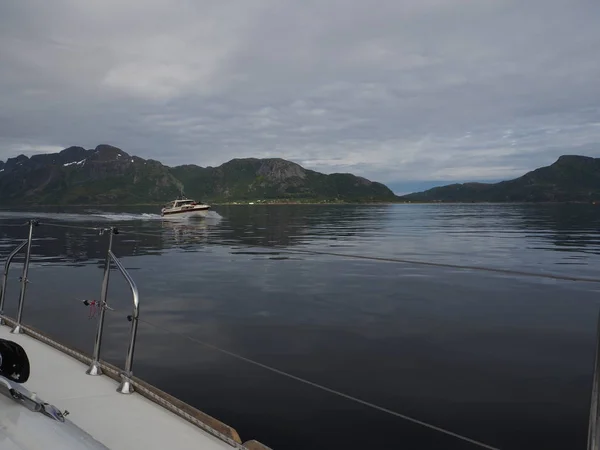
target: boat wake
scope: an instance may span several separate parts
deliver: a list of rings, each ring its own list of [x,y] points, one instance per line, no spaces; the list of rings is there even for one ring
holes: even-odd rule
[[[212,220],[214,221],[218,221],[222,219],[222,216],[220,215],[215,211],[208,211],[206,214],[205,220],[206,219]]]
[[[66,222],[118,222],[141,221],[159,221],[164,219],[160,214],[144,213],[114,213],[95,210],[88,210],[82,213],[58,213],[23,211],[0,211],[0,228],[3,221],[10,221],[26,219],[50,220]],[[214,211],[208,211],[205,217],[200,220],[206,219],[213,222],[223,219],[219,214]],[[197,219],[191,218],[181,220],[199,220]]]
[[[110,221],[129,221],[152,220],[160,220],[161,216],[157,214],[139,213],[141,214],[98,212],[76,213],[58,213],[22,211],[0,211],[0,228],[2,220],[28,219],[51,220],[71,222]]]
[[[102,218],[109,221],[126,221],[149,220],[160,220],[161,216],[158,214],[153,214],[145,213],[139,214],[117,213],[99,213],[94,215],[94,217]]]

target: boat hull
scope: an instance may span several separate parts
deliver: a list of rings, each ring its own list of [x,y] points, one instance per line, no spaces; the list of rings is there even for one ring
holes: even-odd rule
[[[208,207],[204,207],[202,208],[197,208],[182,210],[170,211],[166,211],[162,212],[162,217],[167,219],[174,218],[184,218],[201,217],[205,217],[208,215],[210,208]]]

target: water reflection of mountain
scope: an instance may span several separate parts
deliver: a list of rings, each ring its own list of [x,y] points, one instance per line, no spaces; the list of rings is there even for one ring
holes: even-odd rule
[[[34,229],[32,251],[35,259],[50,262],[58,262],[79,265],[89,263],[96,263],[101,264],[106,255],[108,240],[108,234],[100,235],[99,231],[64,228],[41,224]],[[113,248],[116,254],[123,257],[128,256],[139,256],[159,253],[165,246],[161,236],[132,236],[124,233],[115,237]],[[0,223],[0,241],[2,245],[0,249],[0,255],[3,259],[16,245],[27,237],[28,227],[4,227]],[[78,223],[77,226],[96,226],[96,224],[82,224]]]
[[[374,232],[386,226],[386,219],[391,212],[388,206],[341,205],[337,206],[303,205],[282,206],[247,206],[219,207],[219,213],[205,219],[175,220],[162,220],[158,217],[146,218],[141,214],[129,220],[108,220],[93,216],[50,213],[51,217],[45,217],[34,230],[34,256],[39,260],[79,265],[92,263],[101,265],[106,253],[108,236],[93,230],[63,227],[117,227],[121,232],[114,240],[113,250],[120,257],[152,255],[160,254],[166,249],[175,247],[192,250],[201,245],[213,244],[275,246],[290,246],[301,245],[318,240],[346,239]],[[9,220],[0,220],[0,257],[4,257],[21,241],[27,237],[28,226],[13,226],[25,222],[29,214],[21,218],[12,214]]]
[[[313,240],[345,238],[379,230],[384,228],[391,212],[390,205],[375,205],[371,206],[359,205],[270,205],[254,206],[243,206],[221,207],[218,212],[225,218],[226,225],[215,229],[210,235],[213,240],[217,239],[229,243],[250,244],[264,246],[290,246],[301,245]]]
[[[598,236],[598,229],[600,229],[600,206],[585,204],[541,204],[539,205],[515,205],[515,226],[529,237],[534,238],[542,242],[548,242],[554,251],[579,252],[600,255],[600,240]]]

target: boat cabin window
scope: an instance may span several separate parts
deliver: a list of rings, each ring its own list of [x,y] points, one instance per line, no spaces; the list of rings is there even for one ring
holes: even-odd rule
[[[194,201],[192,200],[183,200],[175,202],[175,207],[179,207],[187,205],[190,205],[194,203]]]

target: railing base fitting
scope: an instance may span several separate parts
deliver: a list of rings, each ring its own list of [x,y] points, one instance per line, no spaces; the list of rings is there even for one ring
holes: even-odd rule
[[[116,391],[122,394],[131,394],[135,391],[134,390],[131,380],[127,375],[121,374],[121,381]]]
[[[92,362],[92,363],[88,369],[86,370],[86,374],[93,376],[98,376],[103,374],[103,372],[98,362]]]

